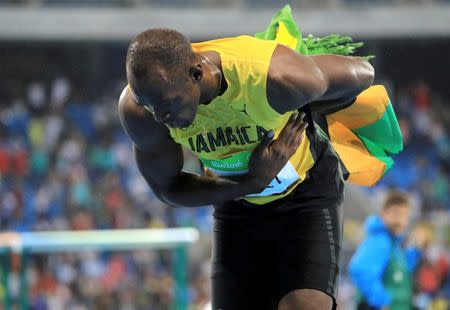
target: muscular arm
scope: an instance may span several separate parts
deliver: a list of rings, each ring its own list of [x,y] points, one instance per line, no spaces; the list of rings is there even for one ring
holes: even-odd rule
[[[119,114],[123,126],[133,142],[134,153],[139,170],[155,194],[163,201],[171,205],[189,207],[200,206],[217,203],[246,195],[258,191],[250,181],[245,179],[239,182],[226,179],[201,176],[182,171],[183,157],[181,146],[175,143],[170,136],[167,128],[163,125],[156,122],[150,114],[136,103],[128,88],[125,88],[119,100]]]
[[[275,50],[270,63],[267,85],[267,96],[270,104],[277,112],[282,113],[298,109],[311,102],[311,109],[316,110],[324,109],[327,102],[342,104],[350,102],[362,91],[372,84],[374,76],[374,69],[367,61],[359,57],[332,55],[304,56],[283,45],[278,45]]]

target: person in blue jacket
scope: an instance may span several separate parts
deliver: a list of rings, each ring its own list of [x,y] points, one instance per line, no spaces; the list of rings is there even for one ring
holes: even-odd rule
[[[373,215],[368,217],[365,224],[366,238],[357,249],[352,258],[349,267],[350,276],[359,293],[359,299],[358,310],[386,309],[393,310],[412,310],[412,275],[420,260],[422,251],[427,241],[424,235],[411,236],[413,246],[406,249],[402,247],[403,234],[408,224],[410,211],[410,201],[406,194],[396,191],[392,191],[388,193],[379,215]]]

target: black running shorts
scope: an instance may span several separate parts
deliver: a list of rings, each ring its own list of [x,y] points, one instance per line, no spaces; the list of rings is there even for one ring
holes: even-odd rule
[[[342,223],[343,180],[338,157],[329,144],[324,142],[318,150],[315,164],[308,173],[307,178],[288,196],[264,205],[255,205],[242,200],[233,200],[215,206],[212,263],[212,310],[275,310],[283,296],[296,289],[313,289],[321,291],[331,296],[336,307],[335,299],[339,269],[338,263],[340,250]]]
[[[212,262],[212,292],[213,310],[277,309],[277,305],[281,298],[292,290],[305,288],[315,289],[326,293],[335,298],[338,273],[339,271],[338,262],[340,249],[341,227],[339,212],[341,207],[337,201],[322,202],[318,205],[311,205],[292,212],[278,214],[265,219],[227,220],[216,219],[214,226],[213,253]]]

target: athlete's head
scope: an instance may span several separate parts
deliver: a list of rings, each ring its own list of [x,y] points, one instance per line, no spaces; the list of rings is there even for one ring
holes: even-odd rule
[[[137,101],[153,113],[156,120],[165,123],[171,127],[185,127],[191,124],[195,117],[200,97],[199,83],[203,76],[202,68],[196,60],[196,56],[188,39],[179,32],[168,29],[150,29],[139,34],[129,45],[126,62],[126,69],[128,82]]]
[[[388,228],[393,234],[398,235],[402,234],[405,230],[408,224],[410,212],[410,204],[409,197],[404,193],[397,191],[392,190],[388,193],[386,197],[380,213],[382,219],[385,224]]]

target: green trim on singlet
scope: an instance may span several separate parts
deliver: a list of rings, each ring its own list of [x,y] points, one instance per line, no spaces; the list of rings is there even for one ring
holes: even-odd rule
[[[204,166],[214,171],[231,172],[247,172],[248,168],[249,159],[252,153],[252,152],[248,151],[246,152],[241,152],[225,158],[219,159],[208,159],[200,158],[200,159]]]
[[[325,132],[319,125],[315,124],[315,126],[320,137],[325,138],[323,139],[329,140],[329,138],[327,134]]]

